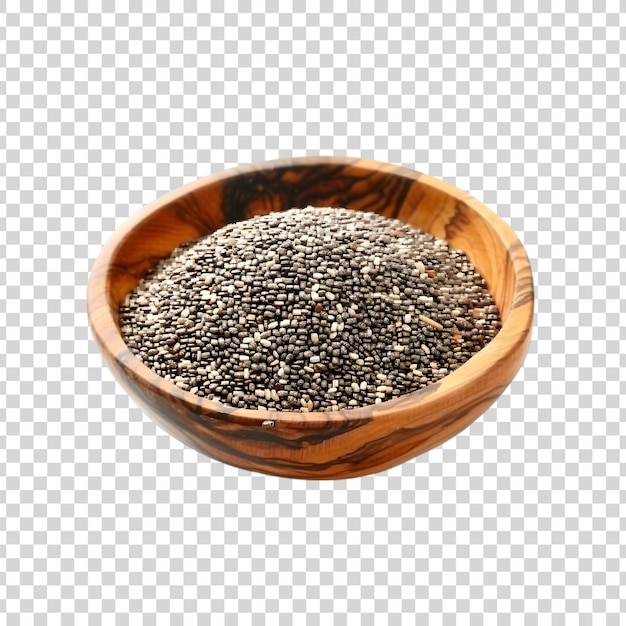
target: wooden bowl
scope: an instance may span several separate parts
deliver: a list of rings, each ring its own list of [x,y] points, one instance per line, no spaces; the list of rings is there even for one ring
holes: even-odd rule
[[[528,351],[533,315],[534,293],[531,269],[525,250],[511,228],[476,199],[440,180],[394,165],[345,157],[315,157],[273,161],[233,169],[195,181],[157,200],[138,212],[116,231],[98,256],[91,274],[88,291],[88,313],[92,331],[106,363],[118,381],[142,409],[167,432],[198,451],[223,462],[249,470],[293,478],[322,479],[356,477],[390,468],[434,447],[460,432],[483,413],[510,383]],[[229,223],[260,214],[308,205],[342,207],[392,216],[449,241],[452,246],[463,250],[484,277],[501,313],[503,325],[499,333],[487,346],[447,377],[421,390],[381,404],[336,412],[274,412],[236,409],[182,390],[153,372],[133,355],[120,335],[118,306],[149,269],[181,243],[199,238]]]

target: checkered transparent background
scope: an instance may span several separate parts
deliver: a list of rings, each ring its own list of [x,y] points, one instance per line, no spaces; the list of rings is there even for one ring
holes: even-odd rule
[[[625,335],[625,219],[621,217],[626,185],[624,83],[626,19],[615,2],[429,2],[351,2],[281,2],[37,2],[6,2],[0,18],[0,408],[0,622],[10,624],[357,624],[619,624],[626,607],[625,425],[621,422]],[[87,327],[85,300],[89,270],[104,241],[135,210],[167,191],[203,175],[243,163],[304,154],[350,154],[401,164],[448,180],[484,201],[515,228],[533,261],[537,296],[536,328],[528,359],[514,382],[489,411],[462,434],[418,459],[373,477],[333,482],[292,481],[248,473],[202,457],[162,432],[132,404],[104,367]]]

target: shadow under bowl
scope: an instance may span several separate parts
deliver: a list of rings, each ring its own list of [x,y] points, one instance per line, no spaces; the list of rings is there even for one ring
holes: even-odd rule
[[[510,227],[477,200],[447,183],[409,169],[368,160],[342,157],[308,157],[266,162],[232,169],[195,181],[155,201],[131,217],[112,235],[93,265],[88,288],[88,313],[92,333],[111,372],[133,399],[164,430],[201,453],[239,468],[286,477],[312,479],[348,478],[385,470],[431,449],[460,432],[485,411],[507,387],[522,364],[530,342],[534,302],[534,291],[530,264],[524,248]],[[462,249],[483,276],[500,311],[503,327],[494,339],[458,369],[426,388],[380,404],[335,412],[277,412],[238,409],[183,391],[148,368],[126,346],[119,327],[119,305],[146,273],[180,244],[206,235],[229,223],[259,215],[306,205],[340,207],[376,213],[398,219],[448,241],[452,247]]]

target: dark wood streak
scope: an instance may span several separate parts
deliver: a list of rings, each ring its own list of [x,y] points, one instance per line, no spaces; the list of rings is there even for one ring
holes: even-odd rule
[[[520,272],[517,276],[518,289],[517,294],[513,303],[513,308],[522,307],[530,303],[534,303],[535,298],[533,277],[532,276],[532,270],[522,243],[518,241],[509,246],[509,254],[513,259],[526,264],[527,268],[525,272]]]
[[[403,178],[387,172],[369,171],[353,167],[352,171],[344,166],[322,166],[315,167],[302,167],[287,166],[270,171],[266,170],[249,172],[245,176],[227,181],[224,187],[224,214],[227,222],[239,221],[260,213],[287,210],[293,207],[312,206],[337,206],[379,213],[394,217],[399,213],[409,190],[414,181],[408,178]]]
[[[458,200],[454,202],[454,211],[448,219],[445,229],[445,235],[446,239],[451,240],[464,236],[471,223],[467,206],[464,202]]]
[[[348,433],[357,428],[362,427],[364,423],[345,421],[339,426],[330,424],[326,430],[322,430],[304,433],[294,438],[290,437],[285,437],[283,432],[275,428],[258,430],[256,427],[252,429],[235,431],[233,435],[237,440],[244,441],[248,440],[258,442],[263,442],[275,444],[281,442],[293,449],[299,449],[309,445],[316,445],[321,443],[332,437],[334,437]]]
[[[384,470],[424,452],[460,432],[479,416],[509,384],[527,352],[533,320],[534,292],[530,264],[521,243],[506,224],[476,200],[444,182],[395,166],[345,157],[311,157],[247,166],[203,179],[171,193],[136,214],[112,236],[95,263],[89,282],[88,311],[93,335],[115,377],[147,414],[169,433],[203,454],[245,469],[294,478],[345,478]],[[447,237],[453,245],[463,248],[485,277],[504,318],[503,328],[494,340],[458,370],[428,388],[379,405],[332,413],[261,412],[237,409],[184,392],[143,365],[124,344],[118,325],[118,305],[147,271],[179,244],[209,233],[223,225],[252,215],[307,205],[340,206],[396,217],[434,234]],[[264,420],[273,420],[273,428],[262,427]]]
[[[517,308],[525,306],[529,304],[533,304],[535,299],[532,276],[519,278],[520,291],[513,303],[513,308]]]
[[[193,226],[199,237],[207,233],[212,232],[226,223],[220,216],[216,221],[214,213],[209,214],[205,211],[200,199],[195,195],[189,195],[175,206],[177,217],[180,222]]]

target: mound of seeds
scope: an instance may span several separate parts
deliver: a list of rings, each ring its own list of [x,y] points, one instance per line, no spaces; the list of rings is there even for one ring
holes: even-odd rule
[[[493,338],[500,328],[499,313],[482,279],[463,252],[450,249],[446,242],[390,218],[350,210],[306,207],[262,216],[229,225],[202,239],[182,245],[155,267],[126,299],[120,310],[122,334],[133,353],[156,373],[195,394],[241,408],[306,411],[330,411],[378,403],[420,389],[459,367]]]

